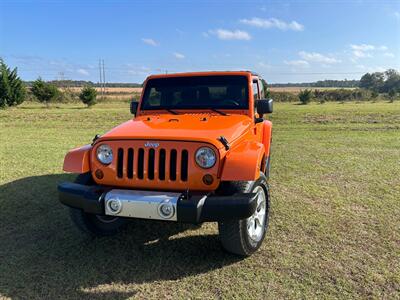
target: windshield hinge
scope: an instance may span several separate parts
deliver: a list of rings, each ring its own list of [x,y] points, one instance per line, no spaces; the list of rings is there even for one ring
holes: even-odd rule
[[[230,148],[229,142],[227,140],[224,136],[221,136],[217,139],[224,145],[225,149],[225,150],[229,150]]]
[[[96,134],[92,141],[91,145],[93,146],[97,139],[98,139],[102,136],[98,134]]]

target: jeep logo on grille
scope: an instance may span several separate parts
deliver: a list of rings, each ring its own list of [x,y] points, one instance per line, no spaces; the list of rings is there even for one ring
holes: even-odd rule
[[[159,143],[151,142],[147,142],[143,145],[146,147],[151,147],[155,148],[159,147]]]

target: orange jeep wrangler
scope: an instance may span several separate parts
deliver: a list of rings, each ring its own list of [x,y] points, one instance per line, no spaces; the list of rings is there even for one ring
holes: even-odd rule
[[[92,143],[72,150],[65,157],[63,170],[79,174],[74,183],[64,182],[58,186],[60,202],[70,207],[71,218],[81,230],[93,235],[110,235],[115,233],[131,218],[136,218],[190,223],[217,222],[222,245],[228,252],[248,257],[261,246],[268,226],[270,199],[267,182],[270,166],[270,152],[272,123],[264,118],[264,114],[272,112],[272,100],[263,99],[265,90],[260,76],[248,71],[228,72],[199,72],[149,76],[145,81],[140,101],[131,103],[131,112],[135,117],[101,136],[96,136]]]

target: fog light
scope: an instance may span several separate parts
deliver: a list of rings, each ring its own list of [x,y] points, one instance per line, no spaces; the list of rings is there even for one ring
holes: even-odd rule
[[[159,205],[158,210],[159,216],[165,219],[169,219],[174,216],[175,212],[175,209],[173,204],[168,200],[165,200]]]
[[[116,199],[110,199],[109,201],[108,199],[107,205],[111,213],[116,214],[117,214],[121,211],[122,207],[122,204],[120,200]]]
[[[209,185],[211,185],[213,182],[213,176],[209,174],[205,174],[207,175],[204,175],[202,179],[204,184]]]
[[[101,179],[103,179],[104,175],[103,171],[99,169],[98,168],[95,172],[95,174],[96,178]]]

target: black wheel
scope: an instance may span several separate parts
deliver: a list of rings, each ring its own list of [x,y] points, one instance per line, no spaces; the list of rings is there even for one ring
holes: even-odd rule
[[[74,208],[70,208],[70,215],[71,219],[78,228],[82,231],[90,235],[95,236],[109,236],[118,233],[122,226],[126,224],[127,220],[121,218],[110,216],[90,214],[83,211],[83,210]],[[87,185],[91,185],[95,184],[95,183],[90,173],[86,173],[78,175],[74,182],[77,183]]]
[[[220,238],[223,248],[227,251],[234,254],[242,256],[249,256],[257,250],[261,246],[268,228],[270,202],[269,189],[265,174],[261,173],[259,179],[255,181],[248,181],[232,182],[226,183],[221,192],[225,194],[242,193],[248,193],[252,192],[257,194],[257,207],[255,213],[247,219],[239,220],[231,220],[219,222],[218,225]]]
[[[109,236],[117,234],[120,230],[122,226],[126,224],[127,221],[121,218],[109,216],[104,216],[86,213],[80,209],[70,208],[70,215],[71,219],[78,228],[83,232],[89,235],[94,236]]]

